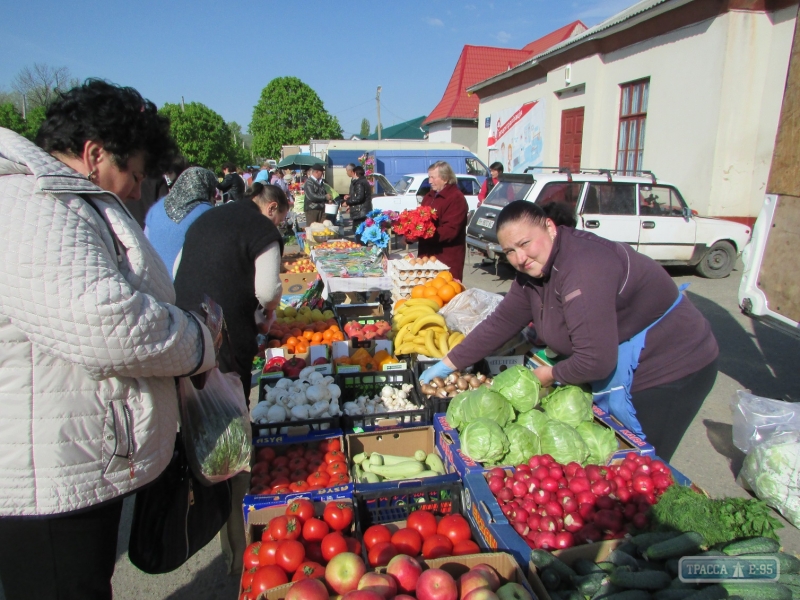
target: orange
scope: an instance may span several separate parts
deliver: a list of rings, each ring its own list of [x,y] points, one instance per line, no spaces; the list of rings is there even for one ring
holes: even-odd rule
[[[443,286],[447,284],[447,283],[444,279],[437,277],[430,281],[431,288],[432,287],[438,290],[439,289]]]
[[[424,290],[424,297],[426,298],[430,298],[434,297],[438,295],[438,291],[437,289],[432,287],[429,287]]]
[[[403,305],[406,301],[405,299],[401,299],[397,301],[394,307],[395,311]]]
[[[329,328],[330,331],[336,332],[340,331],[338,324],[331,324]]]
[[[445,303],[450,301],[455,297],[456,293],[452,286],[448,285],[443,285],[438,291],[438,295]]]
[[[438,303],[440,309],[444,307],[445,303],[438,295],[431,296],[426,299],[428,299]]]
[[[465,290],[464,289],[464,288],[460,283],[456,281],[453,281],[448,284],[449,285],[456,291],[456,294],[460,293]]]
[[[331,341],[331,340],[333,336],[334,332],[330,330],[327,330],[322,333],[322,339],[327,342]]]
[[[295,349],[295,353],[298,354],[302,354],[308,351],[308,345],[305,343],[300,343],[296,345]]]
[[[287,339],[284,343],[288,345],[294,346],[297,345],[298,341],[299,341],[297,337],[293,336]]]
[[[313,343],[317,343],[321,342],[323,338],[323,334],[320,332],[314,332],[311,338],[311,342]]]
[[[413,298],[424,298],[425,296],[425,286],[421,285],[416,285],[413,289],[412,287],[411,296]]]
[[[314,333],[315,332],[311,330],[307,330],[303,332],[303,334],[302,338],[306,340],[311,340],[312,337]]]
[[[332,341],[344,341],[344,335],[340,331],[337,331],[333,334]]]
[[[438,273],[437,277],[444,279],[446,281],[453,281],[453,277],[450,271],[440,271],[442,272]]]

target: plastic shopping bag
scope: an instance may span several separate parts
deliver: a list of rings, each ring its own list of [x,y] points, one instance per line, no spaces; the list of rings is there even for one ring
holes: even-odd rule
[[[733,439],[735,446],[747,454],[739,476],[745,485],[769,505],[776,509],[796,527],[800,527],[800,405],[755,396],[740,390],[732,404],[733,418]]]
[[[224,374],[217,368],[213,368],[202,390],[196,389],[188,377],[180,378],[181,429],[189,464],[194,475],[202,482],[209,485],[223,481],[246,469],[249,465],[252,443],[252,436],[248,410],[240,377],[235,373]]]
[[[470,288],[459,294],[441,310],[440,314],[444,317],[447,325],[450,330],[461,332],[466,335],[481,322],[492,313],[503,298],[501,295],[488,292],[475,288]]]

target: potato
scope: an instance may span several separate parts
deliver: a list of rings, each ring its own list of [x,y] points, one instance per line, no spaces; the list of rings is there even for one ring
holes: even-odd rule
[[[469,387],[469,383],[468,382],[465,378],[461,377],[459,377],[456,381],[455,386],[460,390],[465,390]]]

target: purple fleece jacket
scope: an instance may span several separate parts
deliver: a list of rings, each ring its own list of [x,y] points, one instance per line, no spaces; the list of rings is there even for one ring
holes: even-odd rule
[[[553,377],[561,383],[578,384],[604,379],[616,367],[618,343],[629,339],[662,316],[678,296],[677,286],[659,264],[625,244],[609,241],[592,233],[559,226],[555,243],[540,280],[518,273],[508,293],[492,314],[473,330],[448,356],[457,368],[462,369],[491,354],[533,320],[539,342],[567,358],[554,366]],[[697,371],[712,362],[720,352],[708,322],[688,298],[684,298],[672,312],[648,332],[632,387],[634,392],[672,382]]]

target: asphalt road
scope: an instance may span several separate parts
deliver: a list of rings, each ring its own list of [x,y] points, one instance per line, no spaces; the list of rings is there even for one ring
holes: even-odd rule
[[[747,497],[748,493],[735,483],[744,455],[732,445],[730,404],[737,389],[745,389],[767,397],[800,400],[800,371],[796,362],[800,353],[800,341],[744,317],[738,310],[736,296],[741,272],[736,271],[728,278],[720,280],[701,279],[687,269],[670,269],[676,283],[691,282],[688,295],[708,319],[721,348],[720,371],[714,387],[686,434],[672,461],[673,465],[714,497],[733,496]],[[128,500],[123,514],[113,582],[116,600],[235,600],[238,596],[238,580],[227,576],[218,544],[215,540],[172,574],[147,576],[131,565],[126,554],[132,504]],[[509,267],[501,266],[496,276],[493,267],[478,266],[468,259],[465,275],[465,285],[496,292],[506,292],[514,275]],[[785,550],[800,554],[800,532],[787,523],[781,536]],[[0,589],[0,600],[6,599]]]

